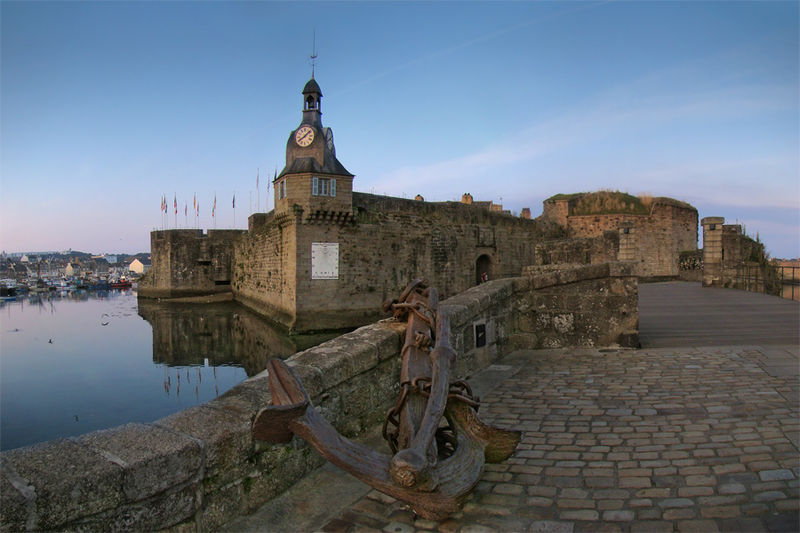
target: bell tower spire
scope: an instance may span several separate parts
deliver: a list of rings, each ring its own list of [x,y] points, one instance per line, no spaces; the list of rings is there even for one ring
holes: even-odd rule
[[[315,40],[315,30],[314,32],[311,58],[312,71],[311,78],[306,84],[302,92],[304,98],[303,117],[303,123],[312,125],[322,128],[321,117],[321,101],[322,95],[321,90],[314,77],[315,71],[316,57],[317,59]]]

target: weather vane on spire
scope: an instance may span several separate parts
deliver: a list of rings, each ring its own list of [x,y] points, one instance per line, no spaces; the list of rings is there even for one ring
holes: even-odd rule
[[[313,33],[312,53],[310,57],[312,68],[312,76],[311,74],[312,79],[314,78],[315,70],[315,64],[317,56],[316,52],[315,39],[315,30],[314,28]]]

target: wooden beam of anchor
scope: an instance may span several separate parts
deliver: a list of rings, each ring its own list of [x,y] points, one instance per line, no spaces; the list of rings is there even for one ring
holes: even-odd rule
[[[449,337],[449,317],[439,313],[437,317],[437,328],[436,343],[428,358],[430,362],[431,389],[422,419],[414,429],[413,436],[407,448],[398,451],[392,459],[390,471],[391,477],[398,485],[409,487],[431,483],[426,473],[437,461],[435,449],[431,450],[435,435],[445,411],[449,389],[451,364],[455,361],[455,353],[450,346]],[[411,363],[415,355],[420,358],[421,353],[413,353],[421,349],[411,346],[411,351],[404,360],[404,365]],[[409,331],[412,331],[413,324],[412,316],[409,320]]]

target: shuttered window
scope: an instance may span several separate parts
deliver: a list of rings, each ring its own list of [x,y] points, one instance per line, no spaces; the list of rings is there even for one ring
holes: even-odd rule
[[[311,191],[313,196],[327,196],[336,197],[336,179],[312,177]]]

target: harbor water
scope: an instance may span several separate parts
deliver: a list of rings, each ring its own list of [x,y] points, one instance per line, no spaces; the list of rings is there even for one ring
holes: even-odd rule
[[[177,304],[137,299],[135,291],[108,291],[35,294],[0,303],[0,449],[7,450],[57,438],[74,436],[131,422],[151,422],[191,406],[199,405],[220,395],[247,377],[263,370],[271,357],[284,357],[330,337],[290,338],[263,319],[232,302],[213,304]]]

